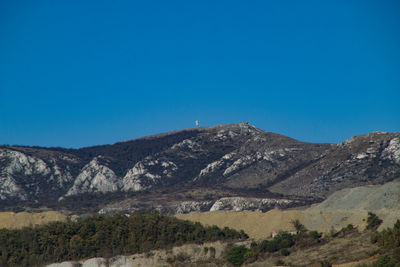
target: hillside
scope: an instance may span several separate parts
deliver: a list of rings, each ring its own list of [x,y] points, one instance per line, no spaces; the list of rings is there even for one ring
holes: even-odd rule
[[[364,186],[348,189],[343,189],[334,193],[321,203],[305,209],[271,210],[267,212],[233,211],[223,211],[182,214],[175,215],[181,219],[187,219],[207,225],[216,225],[222,228],[227,226],[237,230],[243,230],[250,236],[251,240],[247,242],[235,243],[235,247],[244,244],[250,249],[254,240],[259,244],[270,238],[272,232],[287,231],[293,231],[294,227],[292,221],[298,219],[307,229],[325,233],[324,237],[317,242],[307,239],[305,245],[301,241],[295,247],[290,249],[290,254],[285,256],[280,253],[260,254],[255,262],[250,262],[244,266],[274,266],[278,260],[291,263],[297,266],[320,266],[321,262],[336,263],[332,266],[355,266],[362,260],[369,262],[382,258],[376,253],[384,255],[384,250],[378,250],[378,244],[371,243],[371,232],[364,230],[367,223],[368,211],[376,213],[383,221],[379,231],[392,226],[400,216],[399,206],[400,182],[391,182],[380,186]],[[204,244],[192,244],[165,250],[157,250],[147,253],[116,257],[108,260],[104,258],[85,259],[80,261],[50,265],[54,266],[72,266],[76,263],[98,266],[107,261],[112,262],[111,266],[118,266],[118,264],[152,266],[156,264],[170,266],[230,266],[226,261],[226,254],[230,247],[230,243],[208,243]],[[211,247],[215,248],[215,253],[212,257],[210,252],[205,252]],[[382,236],[387,235],[387,230],[382,232]],[[349,223],[355,228],[348,228]]]
[[[207,225],[216,225],[220,227],[227,226],[238,230],[243,229],[251,237],[257,239],[261,239],[269,237],[272,232],[285,231],[293,231],[293,226],[291,221],[297,219],[309,229],[327,233],[333,229],[338,230],[351,224],[357,227],[361,230],[365,228],[368,212],[374,212],[384,221],[378,230],[382,230],[393,225],[400,216],[400,182],[391,182],[380,186],[365,186],[348,189],[343,189],[336,192],[321,203],[305,209],[273,210],[266,212],[252,212],[248,211],[238,212],[227,211],[181,214],[174,215],[180,218],[195,221]]]
[[[96,215],[86,217],[76,222],[71,221],[50,223],[36,227],[26,227],[16,230],[0,229],[0,266],[41,266],[56,261],[77,260],[94,257],[111,257],[123,254],[143,253],[155,249],[168,248],[185,244],[227,240],[234,241],[247,238],[246,234],[227,228],[221,229],[217,227],[204,227],[200,224],[181,220],[173,217],[156,214],[135,213],[130,216],[121,215],[107,216]]]
[[[400,177],[400,133],[377,132],[354,137],[340,144],[318,144],[301,142],[282,135],[261,130],[247,123],[238,123],[190,129],[156,135],[113,144],[76,149],[6,146],[0,146],[0,207],[4,210],[10,210],[17,206],[32,207],[48,206],[55,209],[66,208],[83,212],[92,212],[103,208],[106,212],[118,206],[120,211],[132,212],[139,209],[150,210],[155,208],[167,212],[176,212],[179,208],[184,212],[210,210],[217,201],[223,202],[221,210],[234,209],[237,202],[232,197],[253,198],[247,203],[236,209],[267,210],[280,205],[275,203],[287,203],[284,208],[319,202],[339,189],[366,184],[382,184]]]
[[[334,193],[327,199],[323,202],[313,207],[316,210],[333,210],[337,209],[350,210],[380,210],[384,209],[389,210],[398,210],[400,206],[400,182],[396,181],[397,182],[390,182],[383,185],[366,186],[343,189]]]
[[[160,266],[183,267],[190,266],[194,267],[223,266],[229,267],[236,266],[270,267],[279,265],[320,267],[321,266],[335,266],[352,267],[361,262],[381,261],[390,250],[377,249],[383,247],[378,243],[371,243],[371,237],[378,233],[369,230],[360,232],[357,228],[347,226],[341,230],[323,234],[313,231],[302,230],[296,234],[281,232],[272,238],[257,240],[234,241],[184,245],[171,248],[154,250],[145,253],[130,255],[118,256],[111,258],[100,257],[60,263],[48,265],[54,267],[83,265],[84,266]],[[383,234],[378,234],[379,238],[383,238]],[[396,233],[396,240],[400,235]]]

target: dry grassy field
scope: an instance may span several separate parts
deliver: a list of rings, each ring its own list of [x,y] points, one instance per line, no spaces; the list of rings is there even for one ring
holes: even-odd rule
[[[226,211],[184,214],[178,214],[176,217],[198,222],[209,225],[216,225],[220,227],[227,226],[239,230],[243,230],[251,237],[255,239],[262,239],[270,236],[271,232],[286,231],[292,230],[293,228],[290,222],[294,219],[298,220],[310,230],[315,230],[321,232],[328,232],[332,229],[338,230],[351,224],[361,230],[365,228],[368,211],[373,212],[383,219],[383,223],[378,230],[393,226],[397,219],[400,219],[400,211],[398,208],[400,204],[400,182],[392,182],[381,186],[365,186],[341,190],[336,192],[323,202],[306,209],[280,210],[272,210],[264,213],[247,211],[239,212]]]
[[[53,211],[48,211],[46,212],[33,213],[25,212],[16,213],[12,212],[0,212],[0,228],[18,229],[24,227],[34,226],[54,221],[66,221],[67,217],[59,212]]]
[[[352,224],[360,229],[365,229],[365,220],[367,217],[367,211],[326,210],[328,211],[316,210],[273,210],[266,212],[253,212],[249,211],[235,212],[228,211],[184,214],[178,214],[176,217],[202,223],[208,225],[216,225],[220,227],[230,227],[237,230],[244,230],[251,238],[258,239],[264,239],[270,236],[273,231],[290,231],[294,230],[293,226],[291,222],[296,219],[306,226],[310,230],[316,230],[320,232],[329,232],[332,228],[338,230],[350,224]]]

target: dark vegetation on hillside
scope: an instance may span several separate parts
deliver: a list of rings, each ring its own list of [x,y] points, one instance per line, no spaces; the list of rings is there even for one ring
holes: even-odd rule
[[[380,251],[379,251],[381,255],[378,259],[374,264],[370,265],[372,267],[400,267],[400,220],[397,220],[393,227],[385,229],[380,232],[374,232],[371,236],[371,242],[376,244],[380,247]],[[370,221],[380,225],[382,221],[376,215],[371,213],[369,216]]]
[[[0,266],[41,266],[47,263],[94,257],[110,257],[123,254],[133,254],[159,248],[166,248],[187,243],[201,243],[207,241],[226,240],[247,238],[247,234],[227,228],[221,229],[215,226],[211,227],[204,227],[199,223],[194,223],[155,213],[136,213],[128,217],[124,215],[104,216],[98,215],[86,217],[78,222],[57,222],[34,228],[24,228],[20,230],[14,230],[0,229]]]
[[[243,245],[234,245],[226,252],[226,260],[234,266],[240,266],[246,263],[269,260],[276,260],[276,265],[295,266],[309,266],[306,264],[292,264],[287,258],[293,251],[304,251],[304,257],[307,257],[306,251],[312,248],[318,252],[320,246],[327,245],[332,241],[344,238],[353,238],[366,233],[370,235],[372,243],[376,243],[380,248],[379,250],[370,251],[364,256],[367,257],[378,254],[379,256],[376,261],[368,264],[359,264],[358,267],[400,267],[400,221],[397,221],[393,228],[384,230],[381,233],[376,231],[383,221],[373,213],[368,213],[366,232],[360,233],[357,228],[350,224],[338,231],[332,231],[324,236],[316,231],[309,231],[297,220],[291,222],[296,229],[296,233],[281,232],[273,238],[258,242],[252,242],[249,248]],[[332,262],[327,260],[323,260],[318,263],[323,267],[328,266],[332,266]],[[347,257],[347,253],[343,251],[342,257]]]
[[[168,148],[175,144],[187,139],[194,137],[200,132],[196,130],[183,130],[178,132],[153,138],[152,137],[136,139],[124,142],[119,142],[112,145],[103,145],[88,147],[77,149],[53,148],[48,148],[48,150],[56,151],[74,155],[87,163],[88,162],[95,157],[100,155],[109,160],[108,165],[119,176],[125,175],[126,170],[133,167],[134,163],[139,161],[150,155],[152,155]]]
[[[233,246],[227,253],[226,260],[235,266],[240,266],[244,263],[251,263],[256,261],[265,259],[274,254],[278,253],[282,256],[289,256],[292,248],[300,249],[316,245],[327,241],[322,238],[322,234],[315,231],[308,231],[298,220],[292,221],[292,223],[296,229],[296,233],[282,232],[279,233],[271,239],[264,240],[260,242],[252,242],[250,248],[246,248],[245,246]]]

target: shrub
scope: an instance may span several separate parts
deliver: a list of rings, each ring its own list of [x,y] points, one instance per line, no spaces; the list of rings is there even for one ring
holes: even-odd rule
[[[246,239],[250,237],[242,230],[240,230],[239,232],[240,234],[240,238],[242,239]]]
[[[281,232],[283,233],[279,233],[278,235],[274,237],[274,241],[277,243],[278,247],[278,249],[283,248],[289,248],[294,245],[294,239],[292,235],[286,232]]]
[[[247,250],[249,251],[245,252],[244,257],[244,261],[248,263],[250,263],[256,261],[258,257],[258,253],[254,252],[255,251]]]
[[[318,231],[310,231],[309,234],[309,236],[316,240],[320,240],[319,239],[322,235],[323,234],[316,232]]]
[[[371,234],[370,239],[371,243],[373,243],[373,244],[377,242],[379,237],[379,234],[375,232]]]
[[[291,223],[293,225],[297,232],[306,232],[307,230],[307,228],[301,223],[300,222],[298,219],[294,219],[296,220],[292,220]]]
[[[227,254],[227,261],[231,263],[235,266],[240,266],[243,264],[244,260],[244,255],[251,250],[248,249],[243,245],[240,246],[236,246],[230,249]]]
[[[366,229],[370,230],[374,230],[374,231],[381,225],[382,221],[377,215],[371,212],[368,212],[367,224]]]
[[[274,240],[268,241],[270,240],[264,240],[261,245],[261,250],[264,252],[274,252],[279,250],[279,248],[277,242]]]
[[[287,256],[291,253],[290,252],[287,248],[282,248],[284,249],[280,249],[282,250],[280,251],[282,256]]]
[[[264,240],[260,245],[260,249],[258,249],[262,252],[268,252],[272,253],[284,248],[289,248],[293,246],[295,242],[294,243],[294,239],[292,235],[286,232],[282,232],[275,236],[273,240]]]
[[[275,265],[285,265],[285,262],[279,259],[279,261],[278,259],[275,263]]]
[[[387,255],[383,255],[378,258],[377,265],[381,267],[387,267],[391,266],[391,258]]]

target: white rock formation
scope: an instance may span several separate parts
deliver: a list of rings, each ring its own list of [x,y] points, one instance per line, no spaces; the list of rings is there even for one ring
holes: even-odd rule
[[[143,163],[144,162],[137,162],[134,167],[127,172],[123,179],[123,190],[126,191],[138,191],[143,190],[149,187],[151,186],[149,185],[144,185],[143,183],[145,179],[154,182],[158,179],[160,178],[160,176],[152,174],[146,169]]]
[[[97,258],[92,258],[87,260],[83,262],[82,267],[108,267],[107,260],[103,258],[99,258],[99,257]]]
[[[396,138],[391,139],[388,145],[384,150],[382,153],[383,157],[391,160],[399,164],[400,164],[400,138],[396,137]]]
[[[276,208],[285,208],[296,202],[293,200],[281,199],[259,198],[255,198],[233,197],[226,197],[220,199],[216,201],[210,209],[210,211],[229,210],[237,211],[252,210],[266,210]]]
[[[201,146],[196,142],[189,139],[186,139],[181,142],[173,145],[171,148],[172,149],[177,150],[175,149],[180,149],[184,148],[188,149],[192,151],[199,151],[201,150]]]
[[[165,178],[169,178],[178,170],[178,166],[173,162],[169,160],[158,159],[154,159],[150,156],[138,162],[127,172],[122,181],[122,189],[125,191],[140,191],[149,188],[158,183],[160,179]],[[152,173],[150,168],[162,169],[162,175]]]
[[[169,160],[158,159],[154,159],[150,156],[141,161],[137,162],[132,169],[127,172],[123,179],[123,191],[140,191],[149,188],[158,183],[160,179],[164,178],[168,178],[172,176],[178,169],[177,165],[173,162]],[[162,175],[152,173],[150,168],[162,169]]]
[[[87,267],[133,267],[135,266],[133,262],[130,257],[126,256],[117,256],[108,260],[108,261],[104,258],[93,258],[77,262],[71,261],[59,263],[55,263],[45,266],[48,267],[74,267],[78,266]]]
[[[91,160],[88,164],[84,166],[81,172],[77,177],[73,185],[69,190],[66,195],[67,196],[75,195],[84,193],[103,192],[112,192],[116,191],[121,187],[121,183],[117,176],[111,169],[104,165],[99,163],[100,155]]]
[[[53,263],[49,265],[45,266],[48,267],[76,267],[78,263],[77,262],[69,261],[65,261],[67,262],[57,263]]]
[[[17,185],[16,182],[11,176],[7,175],[0,175],[0,200],[4,200],[10,197],[15,198],[15,197],[25,201],[26,198],[26,192]]]
[[[183,201],[185,202],[181,202],[176,208],[176,209],[175,213],[179,214],[183,214],[193,212],[201,212],[208,208],[212,205],[213,201]]]
[[[16,197],[22,200],[27,199],[27,194],[24,189],[19,186],[18,183],[17,178],[23,176],[31,177],[31,179],[23,182],[28,185],[34,185],[37,177],[48,177],[48,181],[54,181],[60,187],[64,186],[67,182],[72,181],[72,177],[67,170],[62,171],[54,159],[48,164],[39,158],[30,156],[18,151],[2,148],[0,151],[0,164],[2,161],[5,165],[0,172],[0,199],[5,199],[9,197]],[[39,191],[39,188],[34,188],[35,191]]]

